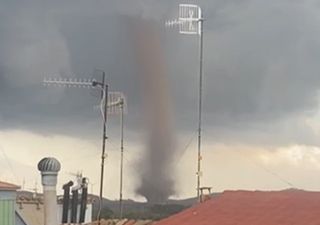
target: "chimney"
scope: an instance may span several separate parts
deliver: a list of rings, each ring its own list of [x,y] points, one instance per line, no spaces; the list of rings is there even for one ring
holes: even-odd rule
[[[60,171],[61,167],[60,163],[57,159],[49,157],[45,158],[43,158],[38,164],[38,169],[41,173],[42,182],[44,195],[44,225],[58,225],[57,210],[57,200],[56,189],[58,172]]]
[[[62,224],[68,223],[68,214],[69,210],[70,194],[70,187],[74,184],[72,183],[74,182],[70,181],[68,183],[63,185],[64,192],[63,201],[63,207],[62,220]]]
[[[72,199],[71,216],[71,223],[77,223],[78,209],[78,190],[80,189],[72,189]]]
[[[85,221],[85,217],[87,204],[88,192],[88,187],[87,180],[88,179],[84,178],[82,180],[82,190],[81,201],[80,214],[79,223],[84,223]]]
[[[78,212],[79,196],[79,191],[82,187],[81,182],[81,180],[78,176],[77,178],[77,185],[73,186],[72,189],[72,197],[71,214],[71,223],[77,223],[78,216]]]

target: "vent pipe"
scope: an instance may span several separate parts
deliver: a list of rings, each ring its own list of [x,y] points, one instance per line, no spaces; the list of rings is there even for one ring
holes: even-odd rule
[[[49,157],[42,159],[38,164],[38,169],[41,173],[42,182],[44,195],[44,219],[43,224],[46,225],[56,225],[58,224],[57,213],[57,200],[56,189],[58,172],[60,171],[61,167],[61,166],[58,160],[54,158]]]
[[[81,199],[80,216],[79,223],[84,223],[85,221],[85,217],[87,205],[88,189],[88,185],[87,180],[88,179],[84,178],[82,180],[82,192]]]
[[[63,185],[64,194],[63,199],[63,203],[62,220],[62,224],[67,223],[68,223],[69,206],[70,200],[70,189],[73,184],[72,180],[71,182],[70,180],[69,182]]]
[[[72,192],[72,199],[71,214],[71,223],[77,223],[77,219],[78,203],[78,189],[73,189]]]

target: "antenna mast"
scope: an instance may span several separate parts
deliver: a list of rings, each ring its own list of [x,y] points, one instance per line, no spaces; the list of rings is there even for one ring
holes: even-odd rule
[[[197,170],[196,174],[197,178],[197,197],[200,202],[200,189],[202,172],[201,169],[201,163],[202,159],[201,150],[201,144],[202,122],[202,92],[203,62],[203,26],[204,20],[201,9],[198,5],[188,4],[179,4],[179,18],[171,21],[166,22],[166,26],[172,26],[179,25],[179,33],[181,34],[198,35],[199,39],[199,92],[198,115],[198,135],[197,158]]]
[[[101,221],[101,214],[103,202],[103,194],[104,174],[104,170],[106,154],[107,127],[107,119],[108,113],[117,113],[119,107],[121,110],[121,115],[123,114],[125,102],[122,92],[109,92],[109,87],[106,81],[106,76],[104,71],[102,71],[102,82],[99,82],[93,79],[59,78],[44,79],[43,83],[46,85],[61,86],[71,87],[90,88],[99,88],[101,91],[101,111],[103,119],[102,134],[102,141],[101,164],[100,179],[99,202],[99,208],[97,216],[98,225],[100,225]],[[123,156],[123,136],[122,136],[121,143],[121,176],[120,187],[121,197],[120,201],[121,209],[122,214],[122,186]],[[121,121],[121,127],[123,127],[123,123]],[[123,135],[123,131],[122,130],[120,135]]]

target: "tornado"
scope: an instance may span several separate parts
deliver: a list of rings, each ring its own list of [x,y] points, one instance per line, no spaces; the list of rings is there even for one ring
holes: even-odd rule
[[[141,85],[141,94],[143,101],[143,120],[146,121],[145,127],[147,128],[146,148],[142,156],[137,164],[138,170],[138,178],[139,184],[136,190],[137,194],[144,196],[149,203],[164,203],[171,196],[175,193],[174,163],[175,161],[175,138],[173,130],[173,120],[168,77],[163,48],[161,44],[161,31],[156,23],[147,21],[140,18],[131,24],[134,44],[135,59],[139,69],[139,77]]]

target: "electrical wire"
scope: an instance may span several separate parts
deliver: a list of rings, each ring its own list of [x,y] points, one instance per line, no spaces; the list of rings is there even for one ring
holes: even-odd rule
[[[194,132],[189,139],[189,140],[185,146],[182,151],[182,153],[179,158],[178,161],[179,162],[175,165],[177,166],[177,164],[179,164],[187,150],[191,145],[193,141],[194,141],[197,136],[197,134],[198,133]]]
[[[249,159],[251,158],[247,156],[245,157],[237,151],[233,151],[239,156],[248,162],[254,165],[258,168],[259,168],[267,173],[271,175],[283,183],[287,185],[291,188],[296,188],[298,187],[291,182],[286,179],[278,173],[268,168],[263,166],[252,160]],[[203,133],[207,133],[207,130],[203,129]]]
[[[19,180],[17,175],[13,168],[12,163],[11,165],[11,161],[7,155],[3,147],[0,144],[0,151],[3,153],[1,154],[5,157],[3,159],[5,160],[8,166],[9,170],[11,170],[11,172],[14,177],[16,183],[18,183],[18,179]]]
[[[236,151],[239,156],[240,156],[247,161],[259,168],[263,170],[271,175],[276,178],[283,183],[287,185],[291,188],[295,188],[295,189],[297,188],[293,183],[282,177],[282,176],[268,168],[263,166],[252,160],[250,160],[250,158],[248,156],[244,157],[239,153]]]

